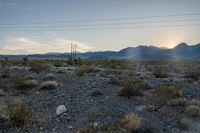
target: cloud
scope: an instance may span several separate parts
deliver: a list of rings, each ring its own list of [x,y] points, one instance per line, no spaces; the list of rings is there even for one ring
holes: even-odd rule
[[[95,49],[88,44],[79,42],[67,39],[60,38],[51,40],[49,40],[46,42],[44,42],[33,39],[21,37],[19,38],[9,39],[5,41],[4,45],[2,47],[1,45],[0,54],[35,54],[40,53],[57,52],[69,52],[71,48],[71,43],[77,44],[77,51],[79,52],[83,52],[92,50]]]

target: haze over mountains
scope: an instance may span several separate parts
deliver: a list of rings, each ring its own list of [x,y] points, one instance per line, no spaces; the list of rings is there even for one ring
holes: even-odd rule
[[[189,45],[185,43],[181,43],[171,49],[154,47],[155,46],[145,46],[141,45],[136,47],[131,47],[125,48],[119,51],[102,51],[92,52],[78,53],[77,56],[83,59],[199,59],[200,57],[200,43],[195,45],[189,46]],[[53,53],[40,54],[36,54],[28,55],[29,58],[65,58],[69,57],[70,53],[55,53],[51,52]],[[25,56],[23,55],[0,55],[0,58],[4,58],[5,56],[9,58],[22,58]]]

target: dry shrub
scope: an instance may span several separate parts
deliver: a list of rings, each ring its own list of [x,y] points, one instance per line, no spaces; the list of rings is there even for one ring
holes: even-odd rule
[[[198,80],[200,76],[200,71],[198,70],[187,70],[185,73],[185,78],[190,78],[194,80]]]
[[[180,93],[182,90],[183,86],[180,84],[174,84],[176,85],[164,86],[160,86],[156,87],[151,97],[150,96],[150,101],[159,108],[163,106],[164,105],[166,105],[168,101],[176,98],[179,97]]]
[[[192,117],[200,117],[200,107],[199,106],[191,105],[187,107],[185,112],[187,116]]]
[[[46,75],[45,75],[44,79],[47,80],[56,80],[56,76],[54,74],[50,73]]]
[[[200,100],[193,99],[188,103],[191,105],[199,106],[200,108]]]
[[[31,63],[29,64],[31,68],[30,67],[30,71],[37,73],[39,73],[47,69],[48,67],[46,64],[46,62],[38,61],[31,61]]]
[[[157,78],[166,78],[167,76],[167,72],[163,69],[165,68],[155,68],[153,71],[153,75]]]
[[[124,127],[129,129],[130,130],[134,131],[138,129],[139,128],[140,128],[142,122],[141,118],[137,115],[133,113],[132,113],[128,115],[124,118],[123,123],[124,123]]]
[[[20,90],[29,89],[34,88],[38,85],[37,81],[33,80],[26,80],[24,81],[20,80],[16,80],[15,83],[15,88],[19,89]]]
[[[168,105],[175,106],[186,106],[187,102],[188,101],[184,98],[175,98],[177,99],[173,99],[168,101]]]
[[[122,81],[120,85],[122,87],[118,93],[119,96],[122,96],[130,98],[131,96],[142,95],[141,91],[145,89],[147,89],[151,88],[147,82],[142,80],[128,79],[126,79]]]
[[[5,93],[3,89],[0,89],[0,96],[5,96]]]
[[[84,74],[91,73],[96,73],[97,71],[98,70],[93,67],[85,66],[81,66],[83,67],[79,67],[77,71],[76,69],[76,74],[79,76],[83,76]]]
[[[6,112],[8,116],[10,123],[14,126],[20,127],[25,126],[32,123],[33,122],[33,118],[32,114],[29,110],[27,106],[27,105],[20,103],[16,103],[13,101],[7,98],[6,101]]]
[[[58,83],[55,81],[46,81],[42,83],[39,88],[45,90],[49,90],[58,88]]]
[[[188,128],[192,122],[192,120],[191,119],[187,117],[182,117],[184,118],[181,118],[180,122],[181,126],[185,127],[183,128]]]

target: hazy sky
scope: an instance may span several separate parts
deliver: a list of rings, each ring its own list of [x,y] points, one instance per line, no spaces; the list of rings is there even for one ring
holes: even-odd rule
[[[70,43],[73,42],[78,44],[78,51],[120,50],[125,47],[129,47],[141,45],[152,45],[160,47],[172,47],[177,44],[183,42],[190,44],[195,44],[200,42],[200,0],[0,0],[0,54],[18,54],[35,53],[58,52],[65,52],[70,50]]]

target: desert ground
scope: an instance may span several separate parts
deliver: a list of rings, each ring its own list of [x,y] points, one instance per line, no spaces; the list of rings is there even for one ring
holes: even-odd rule
[[[131,133],[199,133],[200,125],[200,61],[191,61],[145,60],[141,61],[131,60],[62,60],[57,59],[51,60],[15,59],[0,60],[0,133],[19,133],[23,132],[56,133]]]

